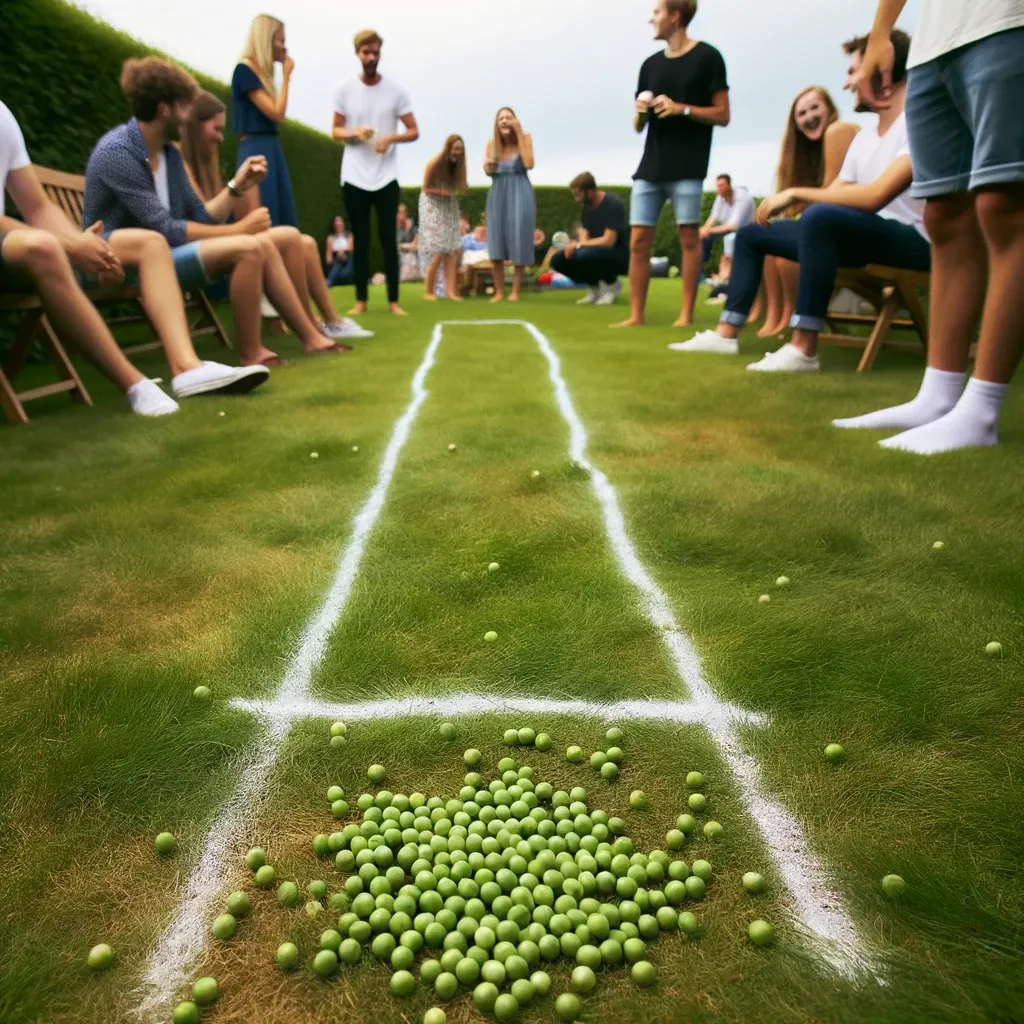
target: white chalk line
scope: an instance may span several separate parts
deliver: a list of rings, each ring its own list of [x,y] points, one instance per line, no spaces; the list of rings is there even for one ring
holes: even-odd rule
[[[227,858],[266,795],[269,779],[293,723],[289,719],[270,723],[265,735],[258,737],[241,767],[234,791],[211,827],[199,859],[190,873],[185,892],[155,948],[141,986],[137,1015],[141,1018],[166,1007],[187,980],[187,971],[202,955],[210,909],[227,882]],[[323,656],[329,636],[337,624],[352,592],[369,536],[380,515],[399,457],[420,409],[428,395],[424,385],[442,338],[442,327],[438,323],[411,383],[412,397],[402,416],[396,421],[379,470],[375,485],[354,519],[351,534],[341,554],[333,582],[320,607],[305,628],[275,697],[283,702],[307,698],[313,675]]]
[[[518,320],[463,320],[438,323],[412,383],[413,398],[393,430],[375,486],[357,515],[329,592],[306,629],[273,700],[266,702],[231,702],[258,715],[268,726],[252,757],[242,764],[236,787],[209,832],[201,856],[191,872],[183,898],[157,943],[143,982],[137,1013],[141,1018],[169,1004],[203,951],[210,908],[227,883],[226,857],[256,813],[299,707],[328,707],[308,700],[311,680],[350,595],[368,539],[381,512],[393,474],[416,417],[428,395],[424,383],[442,339],[444,326],[521,326],[531,334],[546,359],[559,410],[570,429],[570,456],[587,472],[603,513],[608,538],[621,571],[644,595],[644,611],[663,636],[683,683],[691,690],[694,700],[665,706],[667,720],[675,714],[693,714],[714,739],[737,780],[745,804],[769,848],[792,895],[798,924],[823,943],[822,956],[844,975],[853,978],[873,969],[840,895],[831,888],[827,872],[809,848],[800,825],[782,805],[761,793],[757,762],[744,750],[737,728],[758,718],[718,698],[706,679],[694,644],[677,624],[668,598],[647,572],[630,540],[614,486],[586,456],[587,436],[560,371],[560,361],[546,337],[531,323]],[[372,706],[377,717],[391,701],[364,705],[337,705],[354,721],[352,709]],[[472,707],[474,695],[457,695],[467,700],[463,707]],[[595,705],[603,718],[609,705]],[[444,713],[455,713],[457,703]]]

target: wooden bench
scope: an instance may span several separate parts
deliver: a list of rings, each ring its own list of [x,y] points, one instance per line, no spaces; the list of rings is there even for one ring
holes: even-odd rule
[[[44,312],[38,295],[0,295],[0,311],[12,311],[20,314],[18,328],[8,357],[0,369],[0,407],[11,422],[25,423],[29,420],[24,407],[26,402],[65,392],[73,399],[88,405],[94,404]],[[83,224],[85,178],[34,164],[34,169],[47,196],[77,225]],[[98,304],[117,302],[134,304],[138,311],[131,315],[107,318],[112,326],[141,323],[147,325],[150,340],[123,348],[128,355],[151,351],[162,347],[143,307],[137,286],[113,290],[108,288],[89,291],[89,298]],[[192,337],[212,334],[229,349],[233,346],[208,297],[200,290],[185,294],[186,314],[191,314],[189,326]],[[58,382],[18,392],[15,383],[26,362],[31,349],[37,339],[60,378]]]
[[[883,345],[898,351],[927,352],[928,327],[926,314],[916,290],[929,288],[930,274],[870,264],[862,270],[840,270],[835,283],[836,290],[848,289],[874,307],[875,314],[829,312],[825,318],[832,331],[820,333],[819,340],[824,343],[864,349],[857,372],[867,372],[872,368]],[[888,336],[892,328],[913,329],[917,334],[919,343],[892,341]],[[841,324],[869,325],[872,329],[868,337],[843,333],[836,329]],[[901,310],[906,310],[910,318],[900,316]]]

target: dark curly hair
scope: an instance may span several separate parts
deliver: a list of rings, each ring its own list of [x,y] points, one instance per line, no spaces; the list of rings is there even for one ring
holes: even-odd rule
[[[168,61],[155,57],[147,57],[140,59],[128,59],[123,66],[120,83],[122,91],[128,100],[133,114],[139,121],[149,122],[155,119],[160,103],[193,102],[199,91],[199,86],[191,75],[182,68]]]

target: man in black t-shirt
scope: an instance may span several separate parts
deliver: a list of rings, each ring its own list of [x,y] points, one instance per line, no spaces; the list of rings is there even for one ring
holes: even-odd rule
[[[588,294],[576,304],[611,305],[622,291],[619,277],[627,272],[629,264],[629,250],[625,205],[617,196],[599,189],[592,174],[585,172],[576,177],[570,185],[574,198],[582,204],[581,225],[576,243],[571,242],[550,260],[552,269],[588,287]]]
[[[708,169],[713,127],[727,125],[731,117],[725,62],[718,50],[708,44],[691,39],[686,32],[697,11],[697,0],[657,0],[651,23],[666,49],[646,59],[639,74],[634,125],[638,133],[647,128],[644,154],[634,179],[630,208],[631,238],[630,280],[632,309],[630,318],[615,327],[642,325],[650,276],[650,258],[656,227],[666,200],[672,202],[683,253],[683,307],[677,326],[691,324],[702,264],[699,230],[703,184]]]

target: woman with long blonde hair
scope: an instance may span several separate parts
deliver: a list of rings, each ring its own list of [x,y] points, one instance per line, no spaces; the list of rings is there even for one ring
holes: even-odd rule
[[[827,90],[820,86],[812,86],[802,89],[791,104],[776,174],[776,192],[793,187],[828,187],[838,176],[848,149],[858,129],[856,125],[841,121],[837,107]],[[764,283],[767,305],[764,325],[757,335],[762,338],[777,335],[787,328],[796,306],[799,269],[797,264],[775,257],[767,257],[765,265]],[[798,216],[800,211],[797,207],[786,216]]]
[[[443,262],[445,269],[446,296],[453,301],[461,301],[458,284],[458,268],[461,245],[458,195],[468,192],[465,143],[461,136],[452,134],[447,138],[442,151],[427,164],[422,191],[419,198],[420,248],[422,256],[428,260],[425,278],[425,297],[429,302],[436,299],[437,276]]]
[[[288,225],[271,226],[267,233],[280,253],[302,308],[317,330],[333,340],[374,336],[350,320],[340,317],[332,302],[320,265],[318,245],[313,238]],[[226,111],[225,104],[209,92],[200,92],[182,132],[181,149],[193,188],[204,201],[209,201],[224,189],[220,163],[220,147],[224,138]],[[229,219],[241,220],[248,211],[248,196],[243,196],[235,200]],[[310,315],[310,299],[315,303],[324,319],[320,324]]]
[[[533,138],[524,131],[512,108],[502,107],[496,115],[492,139],[488,141],[485,160],[485,171],[493,180],[487,199],[488,245],[492,266],[495,293],[492,302],[504,300],[505,262],[514,264],[514,275],[510,301],[518,301],[525,267],[533,263],[534,255],[533,237],[536,225],[536,210],[535,197],[528,173],[534,166]]]

